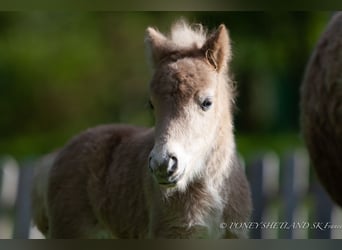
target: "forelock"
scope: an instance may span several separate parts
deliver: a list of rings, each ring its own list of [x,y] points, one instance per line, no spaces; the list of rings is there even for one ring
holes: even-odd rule
[[[171,28],[170,40],[178,47],[184,49],[190,48],[194,48],[194,47],[198,49],[202,47],[206,41],[207,37],[207,32],[201,24],[197,24],[189,25],[185,20],[181,19],[173,24]]]

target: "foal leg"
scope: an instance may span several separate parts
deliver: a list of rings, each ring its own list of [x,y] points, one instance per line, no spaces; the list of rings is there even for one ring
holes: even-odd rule
[[[48,215],[49,225],[48,238],[62,238],[66,239],[71,238],[92,238],[96,237],[96,231],[99,227],[98,225],[98,221],[90,205],[86,195],[79,190],[67,190],[65,189],[62,191],[54,194],[48,201]]]
[[[49,229],[47,237],[54,239],[69,239],[76,238],[80,239],[89,238],[97,238],[97,229],[98,227],[96,219],[93,214],[86,210],[74,211],[75,213],[68,211],[64,211],[63,215],[56,211],[51,213],[49,217]]]

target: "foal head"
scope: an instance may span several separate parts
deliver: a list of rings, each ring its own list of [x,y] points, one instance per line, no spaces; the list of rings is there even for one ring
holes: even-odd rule
[[[201,25],[195,26],[190,26],[183,21],[173,24],[169,38],[152,28],[147,28],[146,42],[149,49],[154,67],[154,74],[150,86],[150,100],[154,113],[156,122],[155,127],[155,144],[150,154],[149,161],[149,167],[159,184],[167,188],[175,187],[183,191],[191,181],[204,175],[209,164],[208,160],[219,146],[218,144],[230,140],[229,145],[234,145],[232,134],[232,121],[230,109],[232,97],[231,85],[227,83],[228,79],[228,63],[231,57],[229,38],[226,28],[223,24],[214,32],[207,36]]]

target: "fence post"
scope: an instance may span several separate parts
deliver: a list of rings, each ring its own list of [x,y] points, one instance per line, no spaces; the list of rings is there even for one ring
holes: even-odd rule
[[[17,161],[13,158],[9,156],[5,156],[1,161],[1,173],[2,177],[0,181],[0,206],[4,209],[9,209],[14,206],[15,202],[15,197],[17,190],[18,177],[19,167]]]
[[[263,162],[261,158],[260,158],[253,162],[248,169],[249,169],[250,183],[252,196],[253,210],[251,220],[254,222],[261,222],[262,220],[262,212],[264,209],[265,202],[264,199],[262,187],[263,180],[262,176]],[[260,239],[261,237],[261,230],[259,227],[250,231],[250,238],[256,239]]]
[[[330,234],[332,240],[333,239],[342,239],[342,208],[339,206],[335,204],[334,204],[332,209],[331,218],[332,224],[336,227],[332,229]]]
[[[322,227],[313,230],[313,238],[320,239],[329,239],[331,235],[331,230],[329,227],[325,227],[325,225],[327,225],[331,224],[333,203],[331,199],[324,189],[323,188],[319,181],[315,178],[313,186],[314,196],[314,205],[315,209],[314,211],[315,221],[313,222],[321,223]]]
[[[283,208],[284,206],[283,220],[289,225],[287,229],[281,231],[281,238],[285,238],[289,239],[294,238],[300,236],[300,238],[307,238],[308,234],[305,235],[300,231],[307,230],[303,224],[308,222],[308,215],[307,218],[298,218],[296,215],[301,207],[301,202],[304,198],[308,191],[309,181],[309,177],[308,158],[304,149],[298,149],[293,151],[286,156],[284,161],[282,178],[282,194],[284,203]]]
[[[11,238],[12,233],[13,229],[13,213],[12,213],[15,202],[15,198],[17,190],[18,179],[18,175],[19,167],[17,161],[13,157],[5,155],[1,157],[0,166],[1,177],[0,182],[0,238],[3,239]]]
[[[20,169],[19,176],[18,190],[16,198],[15,211],[15,216],[13,236],[14,239],[25,239],[29,238],[30,227],[31,223],[31,201],[30,197],[32,183],[33,173],[33,161],[31,160],[26,162]]]
[[[279,161],[277,157],[274,153],[267,153],[258,158],[249,166],[248,171],[252,195],[253,209],[251,220],[258,223],[263,222],[268,222],[263,220],[271,218],[265,218],[265,211],[270,200],[274,198],[278,192],[279,166]],[[263,229],[259,226],[259,227],[254,229],[250,231],[250,238],[255,238],[259,239],[265,237],[269,237],[270,235],[268,232],[266,236],[267,229]]]

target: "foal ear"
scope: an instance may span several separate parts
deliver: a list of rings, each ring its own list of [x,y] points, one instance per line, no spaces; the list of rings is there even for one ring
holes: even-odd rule
[[[230,41],[229,37],[228,32],[224,24],[221,24],[215,32],[209,37],[205,43],[202,48],[208,61],[215,67],[217,71],[221,72],[223,70],[227,68],[227,65],[231,58],[231,52]]]
[[[151,57],[153,65],[157,65],[162,58],[166,55],[169,50],[169,42],[167,38],[161,33],[155,29],[150,27],[146,29],[145,41],[150,58]]]

